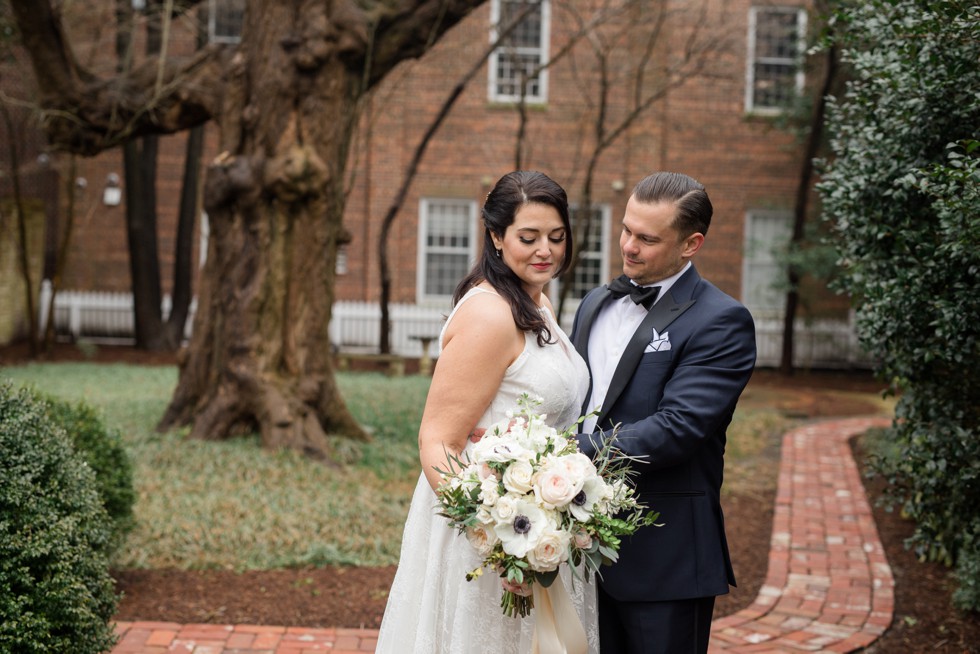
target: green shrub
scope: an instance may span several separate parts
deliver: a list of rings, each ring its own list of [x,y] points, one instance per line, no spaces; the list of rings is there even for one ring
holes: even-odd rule
[[[959,607],[980,612],[980,413],[980,296],[976,293],[980,262],[980,151],[977,132],[980,113],[980,6],[958,0],[868,0],[840,3],[832,26],[850,75],[844,97],[829,103],[828,125],[834,157],[827,163],[819,188],[826,218],[832,220],[842,269],[839,286],[857,300],[859,339],[877,363],[879,375],[903,390],[890,436],[899,452],[888,474],[895,500],[917,525],[908,543],[920,557],[955,566],[959,587],[954,596]]]
[[[133,485],[132,465],[123,445],[118,431],[108,429],[94,409],[82,402],[72,404],[51,398],[48,403],[48,416],[67,433],[75,449],[85,460],[95,473],[97,489],[103,505],[113,522],[112,550],[117,549],[125,535],[133,526],[133,507],[136,495]]]
[[[97,492],[95,476],[88,464],[76,453],[64,431],[58,428],[47,414],[47,403],[29,390],[14,391],[8,383],[0,385],[0,651],[22,654],[61,652],[81,654],[104,652],[113,646],[115,636],[108,624],[117,604],[108,570],[107,552],[111,537],[111,522]]]

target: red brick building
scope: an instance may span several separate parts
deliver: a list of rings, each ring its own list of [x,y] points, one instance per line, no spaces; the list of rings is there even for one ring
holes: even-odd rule
[[[787,103],[814,83],[801,56],[808,30],[807,0],[618,1],[619,11],[603,21],[598,2],[579,0],[566,4],[546,0],[525,18],[471,80],[431,142],[392,229],[388,248],[393,276],[392,302],[446,310],[452,288],[471,262],[483,237],[478,215],[481,201],[497,177],[515,168],[519,150],[521,167],[544,171],[566,187],[573,204],[581,201],[588,159],[596,149],[596,125],[603,97],[600,69],[608,71],[604,130],[613,131],[629,113],[635,99],[654,98],[597,159],[592,184],[592,206],[602,225],[580,269],[573,298],[617,274],[621,264],[618,248],[619,222],[633,184],[651,171],[672,169],[703,181],[716,208],[711,228],[696,263],[702,275],[747,304],[760,321],[780,315],[783,298],[770,283],[783,275],[772,249],[788,241],[794,200],[803,161],[799,144],[777,121]],[[382,223],[417,146],[451,89],[491,46],[499,19],[520,12],[524,0],[487,0],[420,60],[405,63],[382,84],[368,104],[351,154],[345,224],[351,235],[338,267],[337,300],[377,302],[380,292],[377,248]],[[80,162],[78,175],[89,181],[76,209],[77,230],[63,287],[67,289],[127,291],[128,271],[122,206],[107,205],[104,192],[111,175],[122,175],[118,151]],[[162,139],[159,184],[160,244],[164,280],[168,279],[183,157],[183,136]],[[234,37],[236,10],[245,0],[212,0],[211,38]],[[825,297],[804,307],[804,319],[827,315],[846,316],[846,301]],[[188,51],[194,39],[188,25],[175,25],[172,52]],[[544,65],[525,95],[523,127],[520,108],[520,72]],[[107,34],[91,27],[92,61],[111,50]],[[581,24],[596,21],[590,38],[581,38]],[[205,161],[215,155],[213,131]],[[643,64],[641,91],[634,85]]]

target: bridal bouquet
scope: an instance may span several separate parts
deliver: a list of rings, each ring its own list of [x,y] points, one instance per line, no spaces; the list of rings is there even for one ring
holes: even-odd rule
[[[617,561],[621,536],[631,535],[641,526],[655,523],[660,514],[643,512],[628,481],[628,458],[607,444],[593,461],[579,451],[574,434],[578,422],[561,432],[544,424],[545,416],[535,412],[537,402],[524,394],[505,420],[489,428],[464,458],[449,456],[448,471],[439,470],[444,480],[436,490],[441,514],[466,537],[482,558],[481,566],[466,575],[468,581],[481,575],[485,567],[499,574],[509,587],[528,589],[536,583],[547,589],[554,581],[562,563],[570,563],[574,572],[581,566],[586,580],[603,565]],[[527,616],[533,608],[533,595],[503,589],[501,605],[506,616]]]

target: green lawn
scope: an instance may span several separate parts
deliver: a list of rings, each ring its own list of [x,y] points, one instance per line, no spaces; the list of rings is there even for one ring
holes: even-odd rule
[[[118,567],[264,569],[290,566],[335,564],[384,565],[397,563],[403,522],[418,476],[417,431],[429,379],[417,376],[390,378],[377,374],[339,373],[339,385],[354,415],[373,430],[374,440],[368,444],[351,443],[341,448],[346,464],[340,467],[323,465],[290,451],[272,452],[262,450],[256,436],[223,441],[190,441],[184,432],[158,433],[155,429],[177,380],[176,368],[82,363],[54,363],[0,368],[0,377],[35,386],[46,393],[71,401],[84,400],[102,412],[108,425],[119,430],[133,462],[138,500],[135,509],[137,524],[114,565]],[[789,421],[771,412],[755,411],[739,413],[730,431],[729,459],[730,479],[738,479],[740,460],[751,466],[787,426]]]

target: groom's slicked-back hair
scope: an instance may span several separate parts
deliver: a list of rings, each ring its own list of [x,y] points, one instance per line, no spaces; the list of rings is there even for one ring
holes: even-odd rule
[[[713,212],[713,208],[704,186],[693,178],[683,174],[671,172],[658,172],[649,175],[636,184],[632,192],[632,197],[638,202],[645,204],[652,204],[664,202],[672,203],[677,206],[677,215],[673,224],[683,238],[697,232],[707,234]]]

